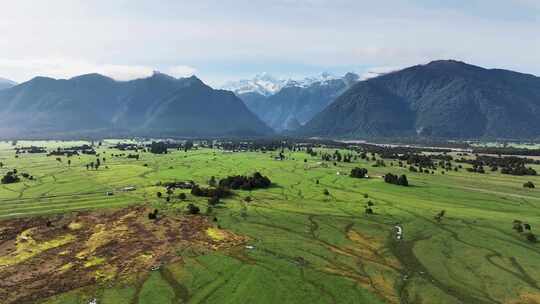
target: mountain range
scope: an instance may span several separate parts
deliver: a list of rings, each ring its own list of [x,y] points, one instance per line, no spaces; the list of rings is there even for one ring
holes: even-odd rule
[[[306,78],[298,81],[293,80],[289,80],[283,83],[273,82],[279,89],[274,92],[270,91],[261,92],[258,86],[244,86],[234,92],[247,104],[245,105],[256,114],[266,123],[275,130],[279,132],[287,130],[296,130],[320,112],[349,87],[358,81],[359,76],[353,73],[349,73],[342,77],[336,77],[327,73],[323,73],[315,77]],[[256,84],[260,78],[257,77],[249,83]]]
[[[251,112],[238,97],[229,91],[214,90],[195,77],[177,79],[161,73],[155,73],[151,77],[129,81],[119,81],[97,74],[84,75],[65,80],[42,77],[37,77],[25,83],[0,91],[0,113],[3,117],[0,123],[0,137],[13,137],[48,138],[87,136],[148,136],[172,137],[181,136],[189,137],[208,136],[263,136],[274,132]]]
[[[473,139],[478,138],[505,138],[509,139],[528,138],[540,138],[540,78],[533,75],[498,69],[487,69],[453,60],[438,60],[425,65],[418,65],[363,81],[357,83],[341,95],[331,104],[295,133],[299,136],[345,137],[354,138],[417,136],[427,137]]]
[[[0,89],[0,138],[58,138],[135,136],[158,137],[240,137],[269,136],[278,133],[300,137],[352,138],[417,137],[452,139],[540,139],[540,78],[533,75],[498,69],[488,69],[452,60],[439,60],[427,64],[414,66],[361,81],[356,74],[349,73],[342,77],[335,77],[327,74],[298,81],[288,80],[282,81],[265,74],[236,87],[235,92],[213,89],[194,76],[179,79],[157,72],[150,77],[121,82],[98,74],[89,74],[66,79],[38,77],[18,85],[4,80],[5,88]]]

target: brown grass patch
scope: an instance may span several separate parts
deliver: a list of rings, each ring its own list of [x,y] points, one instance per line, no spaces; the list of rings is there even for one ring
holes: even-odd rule
[[[162,264],[182,260],[177,253],[184,248],[195,248],[200,252],[215,250],[236,246],[244,243],[247,239],[224,230],[219,230],[219,238],[211,236],[206,232],[214,227],[205,216],[166,216],[156,221],[148,219],[149,210],[145,207],[140,206],[106,212],[102,211],[86,212],[62,217],[48,218],[44,217],[17,219],[0,222],[0,298],[4,304],[31,302],[74,289],[94,284],[123,278],[131,274],[149,270]]]

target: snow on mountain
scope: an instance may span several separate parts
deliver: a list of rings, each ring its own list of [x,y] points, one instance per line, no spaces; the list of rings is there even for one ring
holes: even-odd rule
[[[264,96],[269,96],[274,94],[280,90],[286,84],[287,80],[279,79],[272,76],[266,73],[256,75],[253,79],[247,79],[236,81],[232,81],[225,84],[222,89],[233,91],[237,94],[243,94],[253,92],[258,93]]]
[[[321,73],[321,74],[300,79],[283,79],[275,77],[267,73],[258,74],[252,79],[247,79],[236,81],[232,81],[225,84],[222,88],[223,89],[232,91],[239,95],[252,92],[260,94],[264,96],[269,96],[279,92],[282,88],[294,86],[297,87],[307,87],[317,83],[323,85],[328,83],[329,81],[342,78],[326,72]]]

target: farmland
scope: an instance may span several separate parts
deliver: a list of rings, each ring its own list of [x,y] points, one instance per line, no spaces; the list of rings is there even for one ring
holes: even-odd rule
[[[106,142],[95,149],[104,160],[96,171],[85,166],[97,156],[83,154],[69,158],[27,153],[16,155],[10,142],[0,144],[1,173],[16,169],[34,177],[0,187],[0,245],[0,303],[87,303],[94,299],[99,303],[461,303],[540,303],[540,244],[529,241],[512,227],[515,220],[529,224],[535,234],[540,228],[540,190],[524,188],[523,184],[529,181],[540,186],[540,177],[503,175],[499,172],[436,171],[432,174],[415,173],[386,161],[386,166],[374,167],[375,161],[358,158],[349,163],[326,161],[302,151],[284,151],[285,160],[276,160],[277,152],[247,152],[227,153],[218,149],[173,150],[161,155],[138,151],[139,159],[128,158]],[[176,189],[168,202],[156,192],[165,192],[164,182],[192,180],[205,187],[212,176],[219,180],[231,175],[249,175],[257,171],[271,179],[272,185],[269,189],[238,190],[208,211],[207,198],[192,196],[189,190]],[[403,187],[385,183],[382,177],[388,173],[407,175],[409,186]],[[19,146],[30,145],[45,146],[49,149],[82,144],[78,142],[18,142]],[[64,287],[34,294],[29,288],[42,286],[48,278]],[[369,178],[352,178],[348,175],[353,167],[367,167]],[[199,207],[202,215],[186,215],[188,203]],[[156,208],[162,217],[158,222],[148,219],[147,214]],[[402,229],[402,238],[396,238],[396,225]],[[444,209],[442,221],[433,218]],[[364,212],[369,203],[374,214]],[[530,165],[538,171],[540,166]]]

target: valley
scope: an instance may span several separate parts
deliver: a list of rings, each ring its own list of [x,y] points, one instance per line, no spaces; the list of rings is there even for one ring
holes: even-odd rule
[[[460,152],[449,152],[457,171],[437,167],[427,174],[412,171],[384,153],[369,152],[362,159],[362,146],[288,143],[281,149],[278,144],[261,150],[261,144],[217,143],[210,147],[207,141],[195,142],[193,149],[169,148],[167,154],[155,154],[143,150],[118,150],[117,140],[106,140],[91,148],[97,153],[68,156],[47,156],[43,153],[16,153],[11,143],[0,144],[1,175],[11,170],[31,174],[32,179],[22,177],[20,182],[0,185],[0,299],[5,303],[154,303],[229,303],[274,303],[278,301],[292,303],[537,303],[540,298],[539,273],[536,268],[540,253],[539,244],[527,240],[528,230],[516,231],[516,220],[529,225],[533,235],[540,224],[539,216],[540,192],[523,186],[527,181],[540,185],[538,176],[516,176],[488,170],[483,174],[468,171],[470,164],[457,162]],[[250,175],[257,171],[271,180],[271,187],[262,189],[236,190],[215,204],[187,189],[166,187],[167,183],[192,181],[204,188],[231,175]],[[49,151],[84,145],[92,146],[90,142],[18,141],[17,146],[43,146]],[[409,187],[387,184],[382,177],[389,173],[407,176]],[[348,175],[356,167],[367,168],[367,178],[353,178]],[[99,169],[87,169],[86,164],[101,159]],[[340,161],[332,156],[337,148],[344,158]],[[540,164],[529,164],[532,169],[540,170]],[[402,228],[398,239],[396,225]],[[150,217],[157,210],[157,220]],[[138,142],[127,142],[127,147]]]

